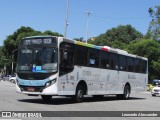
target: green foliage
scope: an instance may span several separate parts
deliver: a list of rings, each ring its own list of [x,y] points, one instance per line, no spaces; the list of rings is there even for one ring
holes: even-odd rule
[[[4,47],[0,47],[0,68],[3,68],[4,66],[4,60],[6,59],[3,52],[2,53],[2,48]]]
[[[156,79],[154,78],[159,79],[160,79],[160,75],[159,77],[160,73],[160,60],[156,61],[153,60],[151,63],[151,66],[150,66],[153,71],[154,69],[154,73],[150,75],[153,75],[151,76],[152,78],[150,79]]]
[[[149,8],[149,10],[148,11],[152,19],[150,23],[148,31],[146,36],[149,38],[156,40],[160,40],[160,6],[156,6],[153,8]]]
[[[63,37],[63,35],[59,34],[60,33],[49,31],[51,30],[46,30],[46,31],[42,33],[42,35],[46,35],[55,36],[59,36]]]
[[[107,30],[105,34],[102,34],[97,37],[96,38],[94,41],[90,41],[91,44],[101,45],[105,45],[118,48],[123,49],[125,49],[125,46],[131,42],[133,40],[135,40],[143,37],[143,35],[138,31],[130,25],[121,25],[116,28],[113,28],[109,30]]]
[[[74,40],[78,41],[83,42],[83,37],[79,37],[81,38],[74,38]]]

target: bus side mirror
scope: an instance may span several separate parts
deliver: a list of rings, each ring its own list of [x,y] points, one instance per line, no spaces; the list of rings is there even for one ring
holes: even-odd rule
[[[13,76],[14,72],[14,59],[18,59],[17,58],[17,56],[18,52],[17,54],[18,50],[19,49],[16,49],[12,51],[12,73],[11,73]],[[16,58],[15,58],[15,57],[16,57]]]
[[[66,62],[68,59],[68,53],[69,52],[65,51],[63,53],[63,58]]]

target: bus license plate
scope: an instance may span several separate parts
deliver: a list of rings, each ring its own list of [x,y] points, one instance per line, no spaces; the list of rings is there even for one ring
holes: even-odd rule
[[[32,92],[36,91],[35,90],[35,89],[31,87],[27,87],[27,91]]]

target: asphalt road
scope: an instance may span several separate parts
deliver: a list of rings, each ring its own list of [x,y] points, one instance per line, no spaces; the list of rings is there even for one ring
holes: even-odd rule
[[[50,111],[160,111],[160,97],[152,97],[150,93],[148,92],[144,92],[140,93],[132,94],[130,100],[117,100],[115,96],[106,96],[102,99],[98,100],[96,100],[89,96],[85,97],[84,102],[82,103],[74,103],[70,98],[62,97],[53,97],[51,101],[52,102],[46,103],[43,102],[40,96],[39,97],[27,96],[23,94],[20,94],[16,93],[15,88],[15,84],[11,83],[7,81],[0,81],[0,111]],[[112,120],[110,119],[118,120],[122,120],[123,119],[128,120],[128,119],[132,120],[136,119],[149,120],[154,119],[152,120],[157,120],[160,118],[158,117],[152,117],[154,118],[148,117],[119,117],[121,118],[115,117],[92,117],[87,117],[83,118],[87,120],[94,119],[107,119]],[[83,119],[81,118],[83,117],[66,117],[61,118],[63,115],[63,112],[57,113],[60,116],[54,117],[54,120],[55,119],[65,119],[70,120]],[[35,119],[39,120],[39,119],[43,120],[44,119],[53,119],[53,118],[34,118]],[[26,118],[18,118],[19,120],[24,119],[28,119]],[[0,118],[1,119],[5,120],[3,119],[5,118]],[[68,114],[66,113],[64,113],[64,114]],[[95,113],[96,116],[96,112]]]

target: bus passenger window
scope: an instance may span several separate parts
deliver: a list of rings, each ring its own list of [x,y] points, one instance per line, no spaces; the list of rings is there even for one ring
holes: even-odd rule
[[[75,62],[77,62],[74,64],[81,66],[87,66],[87,47],[77,45],[75,51],[75,56],[76,54],[75,58]]]
[[[63,75],[61,74],[66,74],[72,71],[74,67],[74,55],[73,48],[72,44],[66,43],[62,43],[60,47],[61,48],[60,51],[60,74]]]
[[[131,57],[127,57],[127,71],[130,72],[134,72],[134,59]]]
[[[147,71],[147,61],[143,60],[142,59],[141,66],[141,73],[146,73]]]
[[[120,69],[118,67],[118,55],[115,53],[110,53],[110,60],[109,58],[110,62],[110,69],[116,70]]]
[[[88,66],[93,67],[99,67],[99,51],[98,50],[90,49],[89,48],[88,57]]]
[[[105,68],[109,69],[109,53],[104,51],[101,51],[100,54],[100,68],[102,68],[107,69]]]
[[[141,69],[141,60],[137,58],[135,58],[134,61],[135,72],[138,73],[142,72],[141,71],[140,67]]]
[[[126,56],[122,55],[119,55],[119,70],[122,71],[126,71]]]

